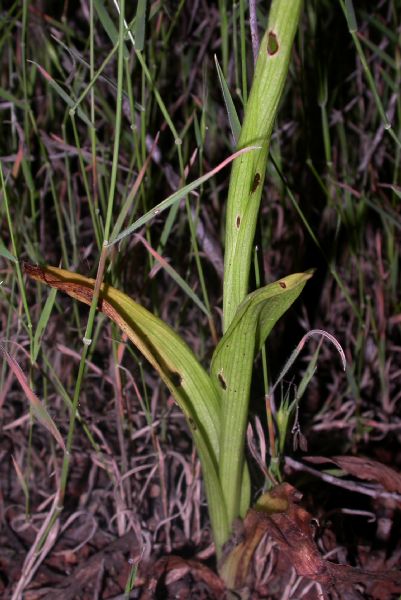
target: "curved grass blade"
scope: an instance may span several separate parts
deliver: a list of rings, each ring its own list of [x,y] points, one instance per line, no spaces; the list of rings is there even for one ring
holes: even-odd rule
[[[108,245],[115,244],[141,227],[165,210],[197,188],[217,173],[236,158],[243,154],[259,149],[259,146],[249,146],[236,152],[223,161],[216,167],[204,175],[177,191],[146,213],[130,226],[121,232],[116,238],[112,238]]]
[[[240,514],[240,503],[244,457],[244,445],[253,363],[256,354],[260,349],[275,324],[297,298],[301,292],[306,282],[313,274],[309,272],[291,275],[249,294],[239,307],[230,327],[221,340],[214,352],[211,369],[212,379],[220,393],[222,401],[219,475],[226,502],[229,524]]]

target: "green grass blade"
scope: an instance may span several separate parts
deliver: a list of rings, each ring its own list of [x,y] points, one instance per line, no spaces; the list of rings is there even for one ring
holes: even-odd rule
[[[3,197],[2,199],[6,215],[6,219],[8,226],[10,238],[10,244],[12,251],[12,257],[18,257],[18,253],[16,240],[16,236],[14,232],[14,223],[11,217],[10,208],[7,189],[2,167],[2,164],[0,160],[0,183]],[[18,260],[15,260],[15,266],[19,288],[22,300],[30,342],[30,350],[32,350],[32,345],[33,341],[32,334],[32,322],[29,310],[28,302],[20,264]]]
[[[104,4],[103,0],[94,0],[94,4],[96,12],[103,27],[108,36],[113,44],[114,46],[118,41],[119,35],[118,31],[111,18]],[[129,59],[129,53],[127,48],[124,43],[124,59]]]
[[[345,13],[349,32],[354,33],[358,31],[358,26],[357,24],[355,12],[352,0],[345,0],[344,4],[345,6]]]
[[[235,106],[233,101],[226,81],[223,73],[220,66],[216,54],[215,57],[215,63],[218,76],[226,108],[231,130],[234,140],[235,145],[237,145],[240,136],[241,130],[241,126],[239,118],[236,111]]]
[[[24,102],[21,100],[17,98],[9,91],[1,87],[0,88],[0,98],[7,101],[7,102],[11,102],[16,106],[21,108],[24,107]]]
[[[146,158],[138,174],[132,187],[121,208],[109,238],[112,240],[116,239],[121,230],[128,213],[132,208],[134,201],[136,198],[141,184],[151,161],[152,155],[157,145],[159,134],[157,134],[154,143],[150,152]]]
[[[146,240],[144,237],[139,234],[135,234],[148,251],[184,292],[200,309],[206,316],[210,317],[210,312],[205,305],[200,299],[193,291],[187,283],[167,261],[156,251],[152,247]]]
[[[339,0],[344,13],[346,17],[348,26],[366,77],[368,84],[370,88],[385,129],[387,131],[399,148],[401,148],[401,141],[397,134],[393,131],[392,126],[384,107],[371,70],[365,55],[359,38],[357,34],[357,26],[355,16],[353,13],[353,9],[352,0]]]
[[[34,61],[28,61],[36,66],[42,75],[48,82],[50,85],[60,97],[67,105],[71,109],[76,110],[77,114],[87,126],[92,130],[93,126],[89,119],[80,107],[76,108],[75,102],[53,78],[43,67]]]
[[[241,154],[245,154],[258,149],[258,147],[250,146],[237,152],[230,156],[221,163],[218,166],[199,178],[175,192],[163,201],[146,213],[131,225],[120,233],[115,239],[111,239],[109,246],[117,243],[147,223],[162,212],[167,209],[180,200],[199,187],[205,182],[212,177],[228,164]]]
[[[0,238],[0,256],[1,256],[6,259],[15,263],[17,262],[17,260],[15,256],[7,249],[3,241]]]
[[[137,8],[136,12],[134,30],[135,47],[137,51],[142,51],[144,47],[145,33],[146,18],[147,0],[138,0]]]
[[[23,473],[14,457],[12,456],[11,456],[14,468],[16,472],[17,478],[24,494],[26,505],[29,505],[29,488]]]
[[[0,343],[0,351],[17,379],[27,398],[32,409],[32,412],[42,426],[46,428],[65,452],[66,447],[63,439],[54,422],[47,410],[30,386],[26,377],[18,363],[7,351]]]
[[[32,357],[32,362],[35,363],[39,352],[41,340],[49,319],[51,314],[57,293],[57,289],[51,289],[40,316],[34,336],[33,340]]]

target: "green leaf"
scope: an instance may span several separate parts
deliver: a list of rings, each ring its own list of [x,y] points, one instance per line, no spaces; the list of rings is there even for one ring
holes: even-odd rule
[[[221,429],[219,472],[221,484],[227,505],[228,519],[229,524],[239,515],[244,459],[244,443],[247,420],[253,363],[255,356],[278,320],[298,297],[307,281],[313,274],[309,272],[291,275],[249,294],[239,307],[230,327],[221,340],[214,353],[211,370],[213,380],[222,400]]]
[[[98,308],[121,328],[147,360],[151,363],[167,386],[186,417],[196,445],[202,465],[210,514],[216,545],[219,549],[228,536],[228,527],[226,511],[218,475],[220,416],[219,395],[211,379],[188,346],[167,324],[123,293],[103,282],[100,292]],[[57,289],[86,304],[91,305],[95,280],[56,267],[38,267],[24,263],[24,270],[27,275]]]

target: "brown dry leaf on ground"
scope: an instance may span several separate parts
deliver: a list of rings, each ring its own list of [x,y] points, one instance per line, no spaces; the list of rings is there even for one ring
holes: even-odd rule
[[[288,483],[282,483],[269,493],[263,495],[255,508],[249,510],[243,524],[242,540],[225,556],[223,569],[232,574],[236,589],[242,589],[245,594],[247,588],[250,595],[252,586],[250,571],[253,554],[264,536],[268,536],[287,560],[288,569],[292,566],[299,575],[321,584],[322,592],[342,599],[344,593],[356,584],[362,584],[366,591],[376,589],[375,598],[385,600],[392,593],[401,592],[401,572],[374,572],[332,563],[323,558],[313,538],[313,516],[298,504],[302,495]],[[377,591],[381,591],[381,595],[377,595]]]

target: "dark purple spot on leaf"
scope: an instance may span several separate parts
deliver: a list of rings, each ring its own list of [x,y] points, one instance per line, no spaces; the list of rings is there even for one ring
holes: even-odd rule
[[[239,229],[241,221],[241,217],[238,215],[236,218],[236,225],[237,229]]]
[[[281,287],[285,289],[287,287],[285,282],[281,281],[279,281],[280,288]]]

